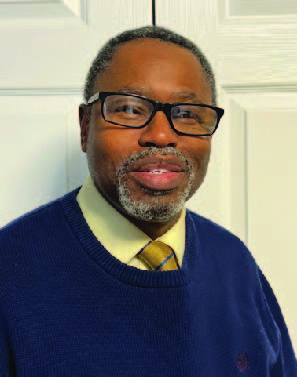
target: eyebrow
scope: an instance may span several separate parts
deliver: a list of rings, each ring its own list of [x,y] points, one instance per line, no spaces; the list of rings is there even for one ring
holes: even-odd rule
[[[137,87],[126,85],[125,85],[118,90],[118,92],[130,94],[135,94],[149,98],[150,98],[149,94],[149,90],[143,87]],[[180,98],[180,100],[192,100],[199,104],[204,104],[204,102],[200,100],[197,96],[195,92],[187,90],[183,90],[185,91],[181,91],[173,92],[171,94],[172,96]],[[174,102],[178,102],[180,101],[176,101]]]

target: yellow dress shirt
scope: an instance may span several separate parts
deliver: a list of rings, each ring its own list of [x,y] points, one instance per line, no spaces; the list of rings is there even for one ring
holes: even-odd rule
[[[102,196],[95,187],[94,183],[89,174],[86,179],[76,198],[86,221],[95,236],[101,243],[112,255],[123,263],[136,267],[143,270],[148,270],[147,266],[135,256],[143,247],[153,240],[112,207]],[[184,206],[179,219],[171,229],[157,239],[167,244],[174,250],[180,267],[182,266],[182,261],[184,253],[185,243],[185,220],[186,210]]]

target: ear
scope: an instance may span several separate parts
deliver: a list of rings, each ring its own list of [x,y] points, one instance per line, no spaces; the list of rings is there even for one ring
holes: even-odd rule
[[[79,121],[80,127],[81,145],[82,151],[86,153],[87,149],[87,143],[89,127],[90,122],[89,115],[89,110],[87,106],[88,105],[82,104],[79,107]]]

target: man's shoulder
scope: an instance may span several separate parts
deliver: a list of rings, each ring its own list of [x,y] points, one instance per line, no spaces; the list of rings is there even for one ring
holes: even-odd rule
[[[227,250],[230,252],[235,249],[237,253],[240,249],[244,254],[248,253],[250,257],[251,254],[244,242],[235,234],[226,228],[211,220],[188,209],[187,210],[187,214],[186,221],[193,221],[200,243],[207,245],[208,249],[212,247],[217,249],[219,247],[221,251]]]
[[[188,221],[194,222],[195,236],[197,244],[196,246],[199,251],[199,253],[209,266],[220,266],[223,271],[230,271],[230,276],[236,277],[239,273],[252,286],[256,280],[259,284],[258,269],[258,265],[253,255],[243,240],[229,230],[209,219],[187,209]],[[219,272],[215,269],[213,273],[216,274]]]
[[[10,222],[2,228],[0,230],[0,249],[4,242],[14,237],[23,236],[30,234],[34,235],[43,228],[48,228],[52,225],[54,225],[55,219],[57,216],[61,216],[62,206],[61,207],[62,202],[67,201],[72,201],[74,200],[79,189],[76,189],[68,193],[63,196],[53,200],[30,211],[19,217]]]
[[[187,214],[192,220],[197,228],[201,229],[203,231],[207,234],[211,235],[212,237],[216,235],[220,237],[225,237],[236,240],[242,242],[239,238],[239,237],[226,228],[210,219],[196,213],[189,209],[187,209]]]

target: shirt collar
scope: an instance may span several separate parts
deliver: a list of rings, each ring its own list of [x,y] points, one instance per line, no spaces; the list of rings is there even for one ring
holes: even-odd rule
[[[128,264],[145,245],[153,240],[122,215],[105,200],[95,187],[94,183],[89,173],[84,183],[77,196],[77,200],[87,223],[95,236],[112,255],[124,263]],[[174,250],[180,266],[182,266],[182,261],[184,253],[185,241],[185,220],[186,210],[184,206],[179,219],[171,229],[157,239],[167,244]]]

